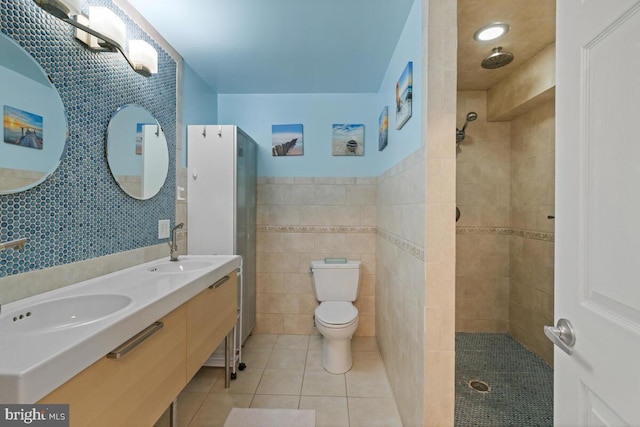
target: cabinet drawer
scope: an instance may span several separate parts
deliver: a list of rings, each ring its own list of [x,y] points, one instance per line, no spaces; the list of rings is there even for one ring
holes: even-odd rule
[[[237,318],[237,275],[235,271],[227,275],[228,279],[218,287],[206,289],[198,295],[187,302],[187,381],[190,380],[234,326]]]
[[[186,384],[186,303],[159,320],[165,325],[120,359],[103,358],[89,367],[43,398],[39,403],[70,403],[70,425],[75,427],[94,426],[111,426],[136,427],[153,425],[183,388]]]

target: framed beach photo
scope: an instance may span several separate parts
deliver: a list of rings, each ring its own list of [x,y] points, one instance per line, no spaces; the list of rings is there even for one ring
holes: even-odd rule
[[[412,115],[412,62],[409,61],[396,84],[395,92],[396,106],[396,129],[398,130],[402,128]]]
[[[299,156],[303,155],[303,124],[283,124],[281,125],[272,125],[272,156]]]
[[[43,150],[43,117],[33,113],[9,106],[5,105],[3,121],[4,125],[4,142],[8,144],[29,148]]]
[[[382,111],[379,117],[379,131],[378,150],[381,151],[387,146],[388,140],[388,106],[385,106]]]
[[[364,124],[334,124],[332,128],[332,155],[337,156],[364,156]]]

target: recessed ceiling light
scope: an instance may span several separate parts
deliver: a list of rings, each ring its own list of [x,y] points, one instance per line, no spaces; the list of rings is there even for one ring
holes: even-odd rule
[[[496,39],[507,33],[509,30],[509,25],[504,23],[494,23],[486,26],[476,31],[473,36],[476,41],[487,41]]]

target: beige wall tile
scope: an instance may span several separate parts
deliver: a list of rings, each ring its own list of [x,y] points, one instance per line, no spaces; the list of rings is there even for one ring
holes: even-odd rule
[[[368,232],[356,233],[352,231],[338,232],[322,228],[341,226],[355,227],[376,225],[377,178],[361,178],[301,177],[282,179],[264,178],[259,179],[260,210],[267,213],[261,215],[261,226],[272,226],[268,231],[260,231],[257,258],[258,281],[257,298],[257,330],[272,333],[308,334],[317,332],[313,327],[312,315],[317,305],[309,272],[310,262],[329,256],[341,256],[362,260],[362,280],[361,325],[357,333],[366,336],[375,336],[375,234]],[[295,232],[290,226],[319,227],[311,232]]]
[[[315,245],[317,253],[344,253],[346,250],[346,235],[341,233],[318,233],[316,236],[316,241]]]
[[[359,315],[359,324],[354,336],[365,336],[370,337],[376,335],[375,320],[375,316],[369,315]]]
[[[303,335],[311,335],[318,334],[317,330],[313,326],[313,316],[308,314],[285,314],[284,317],[284,327],[283,325],[284,334]]]
[[[360,209],[360,225],[365,226],[375,226],[377,222],[377,213],[375,205],[371,206],[362,206]]]
[[[257,204],[261,205],[262,204],[277,205],[284,204],[284,187],[280,185],[265,184],[257,186]]]
[[[524,108],[533,103],[538,105],[545,100],[553,99],[555,91],[555,43],[553,43],[517,69],[517,72],[512,73],[502,81],[489,90],[489,115],[494,120],[505,120],[519,116]]]
[[[256,250],[260,252],[284,252],[284,235],[281,233],[257,232],[256,237]]]
[[[299,300],[299,313],[304,314],[313,315],[318,305],[318,302],[313,294],[302,294],[298,296]]]
[[[315,200],[315,193],[313,185],[287,185],[284,190],[284,203],[288,205],[310,205],[314,204]]]
[[[278,233],[280,234],[284,234],[284,251],[290,253],[311,253],[315,251],[315,241],[316,237],[314,233]]]
[[[346,190],[344,185],[315,185],[314,192],[316,204],[323,205],[344,205],[346,200]]]
[[[361,274],[360,293],[361,296],[375,296],[375,275],[371,274]]]
[[[375,253],[375,235],[371,233],[350,233],[345,236],[345,247],[346,252],[355,253]]]
[[[337,178],[335,177],[313,177],[311,181],[315,184],[322,185],[327,185],[336,184],[337,182]]]
[[[462,215],[458,226],[501,227],[525,230],[553,232],[553,222],[545,217],[554,213],[554,140],[555,114],[553,101],[547,102],[507,122],[486,122],[486,92],[458,92],[458,121],[463,121],[467,111],[477,111],[480,117],[467,128],[467,137],[461,146],[462,150],[457,159],[458,173],[457,196]],[[544,352],[544,346],[537,346],[535,324],[539,318],[552,317],[553,303],[553,243],[516,236],[494,236],[470,234],[457,236],[457,262],[456,331],[500,332],[516,328],[521,336],[527,336],[527,346],[536,351]],[[516,312],[514,305],[522,309]]]
[[[268,313],[293,314],[299,314],[299,299],[298,295],[294,294],[266,294],[267,299],[268,303]]]
[[[273,184],[288,185],[294,184],[296,183],[295,178],[296,177],[272,177],[268,178]]]
[[[267,293],[284,293],[284,273],[256,273],[256,286],[258,294]]]
[[[258,272],[271,272],[294,273],[299,271],[299,262],[297,254],[285,253],[278,253],[267,252],[263,253],[259,253],[258,259],[264,259],[264,263],[263,266],[266,270],[258,270]]]
[[[334,206],[329,212],[329,225],[344,226],[355,226],[360,225],[361,221],[360,217],[361,211],[361,206]]]
[[[360,315],[375,315],[375,296],[361,296],[353,303],[358,310]]]
[[[269,294],[258,291],[256,294],[256,313],[269,313],[269,300],[268,296]]]
[[[456,332],[471,332],[494,333],[506,333],[509,328],[509,321],[503,320],[484,320],[474,319],[470,320],[466,319],[460,319],[456,318]]]
[[[256,315],[256,324],[253,333],[258,334],[284,334],[284,314],[274,314],[262,313],[258,312]]]
[[[438,384],[438,387],[425,387],[424,400],[424,411],[430,422],[450,419],[452,417],[453,403],[455,394],[454,387],[454,381],[450,381],[450,372],[455,371],[455,352],[451,351],[425,351],[425,363],[426,367],[425,376],[425,382],[428,384]],[[443,425],[452,425],[450,421]]]
[[[351,205],[375,205],[376,201],[376,189],[378,187],[374,184],[370,184],[366,185],[362,184],[356,185],[349,185],[345,187],[346,204]]]
[[[494,277],[460,276],[456,276],[456,292],[455,296],[456,300],[461,299],[474,299],[479,302],[484,298],[497,299],[508,298],[510,293],[511,281],[509,277],[496,278]]]
[[[296,225],[300,224],[300,214],[299,209],[297,205],[271,205],[269,209],[269,225]]]
[[[283,275],[283,293],[292,294],[313,294],[312,281],[312,276],[308,273],[287,273]]]

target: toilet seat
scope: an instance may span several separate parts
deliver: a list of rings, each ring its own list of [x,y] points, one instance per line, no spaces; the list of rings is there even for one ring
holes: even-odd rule
[[[358,321],[358,310],[352,303],[341,301],[324,301],[315,309],[315,320],[330,328],[344,328],[349,326]]]

